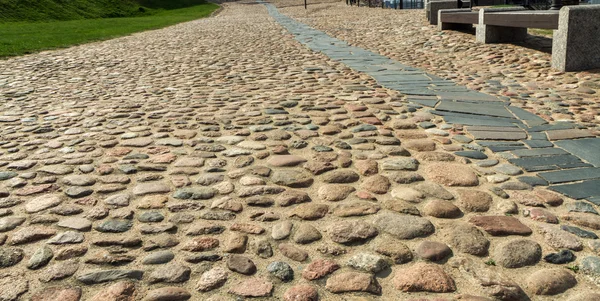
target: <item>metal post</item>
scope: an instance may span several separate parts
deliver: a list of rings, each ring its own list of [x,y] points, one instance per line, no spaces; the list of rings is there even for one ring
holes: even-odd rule
[[[304,0],[305,11],[307,8],[307,0]]]

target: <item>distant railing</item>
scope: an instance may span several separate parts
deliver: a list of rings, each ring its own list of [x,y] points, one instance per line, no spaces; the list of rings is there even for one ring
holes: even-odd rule
[[[380,7],[386,9],[424,9],[424,0],[346,0],[346,4],[352,6],[357,5],[355,6],[376,7]]]

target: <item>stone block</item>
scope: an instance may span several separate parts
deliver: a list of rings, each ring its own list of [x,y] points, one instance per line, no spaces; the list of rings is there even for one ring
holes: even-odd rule
[[[596,167],[600,167],[600,156],[598,155],[598,151],[600,148],[600,138],[585,138],[587,139],[563,140],[555,142],[557,146],[564,149],[574,155],[595,166]]]
[[[432,0],[427,3],[426,9],[427,19],[431,25],[438,25],[438,14],[439,10],[444,9],[457,9],[459,4],[457,0]]]
[[[470,11],[470,8],[455,8],[453,9],[443,9],[438,10],[437,14],[437,18],[436,22],[438,27],[438,30],[463,30],[463,31],[467,30],[471,30],[473,26],[472,24],[452,23],[447,23],[439,22],[440,19],[441,21],[441,15],[444,13],[459,12],[463,12]],[[432,24],[434,23],[429,23]]]
[[[566,72],[600,68],[600,5],[584,5],[580,6],[564,6],[559,13],[559,29],[554,31],[552,53],[552,67],[561,71],[566,71]]]
[[[486,44],[491,43],[497,43],[510,42],[523,41],[527,36],[527,28],[512,27],[504,26],[498,26],[486,25],[485,22],[486,13],[502,11],[502,12],[509,11],[517,11],[524,10],[521,8],[495,8],[479,9],[479,21],[476,27],[476,41]]]
[[[581,138],[594,137],[594,136],[589,130],[585,129],[567,129],[563,130],[551,130],[546,132],[548,137],[550,141],[562,140],[571,139]]]

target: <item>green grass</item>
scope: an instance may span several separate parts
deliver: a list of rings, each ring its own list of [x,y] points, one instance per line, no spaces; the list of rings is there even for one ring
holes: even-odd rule
[[[28,21],[45,21],[89,19],[101,18],[131,17],[152,15],[164,10],[170,10],[184,8],[193,6],[204,3],[200,0],[0,0],[0,23]]]
[[[0,0],[0,7],[7,2],[18,3],[24,3],[30,1],[37,1],[35,7],[39,9],[36,13],[27,13],[28,8],[22,8],[20,13],[12,12],[11,19],[19,18],[25,21],[17,22],[0,22],[0,57],[15,56],[50,49],[66,47],[93,41],[104,40],[141,31],[160,28],[175,24],[208,16],[219,6],[202,0],[92,0]],[[43,2],[53,3],[62,2],[73,4],[90,4],[84,9],[78,6],[63,7],[60,13],[57,8],[55,15],[49,13],[52,9],[42,9],[38,5]],[[99,13],[95,8],[108,6],[112,3],[118,2],[111,12],[105,11]],[[130,14],[126,17],[106,18],[115,14],[119,16]],[[0,20],[4,16],[0,10]],[[67,20],[65,21],[50,21],[52,20]]]
[[[98,18],[119,17],[133,16],[144,13],[138,9],[141,5],[132,0],[0,0],[0,22],[37,21],[66,20]]]

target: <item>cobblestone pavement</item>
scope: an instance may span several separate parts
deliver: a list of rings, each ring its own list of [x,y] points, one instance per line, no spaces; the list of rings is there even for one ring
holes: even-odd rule
[[[540,183],[523,181],[523,177],[536,178],[536,169],[523,169],[471,140],[494,132],[490,128],[480,131],[443,122],[442,117],[428,112],[430,98],[386,88],[369,75],[382,70],[352,68],[302,45],[283,27],[310,29],[291,22],[274,9],[254,2],[230,3],[215,17],[108,41],[0,61],[0,300],[233,300],[246,297],[261,297],[265,300],[531,300],[596,300],[600,275],[600,218],[593,200],[576,200],[556,194]],[[438,79],[427,75],[427,90],[440,92]],[[527,157],[517,149],[510,149],[516,157]]]
[[[576,121],[598,132],[600,122],[599,111],[600,70],[591,70],[587,72],[565,73],[557,72],[550,68],[551,58],[551,38],[537,35],[533,36],[521,45],[509,44],[480,44],[475,41],[474,33],[465,33],[454,31],[439,32],[436,27],[428,24],[422,10],[399,10],[359,7],[347,7],[343,2],[309,5],[307,13],[302,6],[289,4],[297,1],[288,1],[282,0],[273,2],[283,7],[282,12],[329,34],[356,46],[366,48],[411,66],[425,69],[438,76],[449,79],[473,89],[509,100],[515,105],[538,114],[547,120],[556,121]]]

